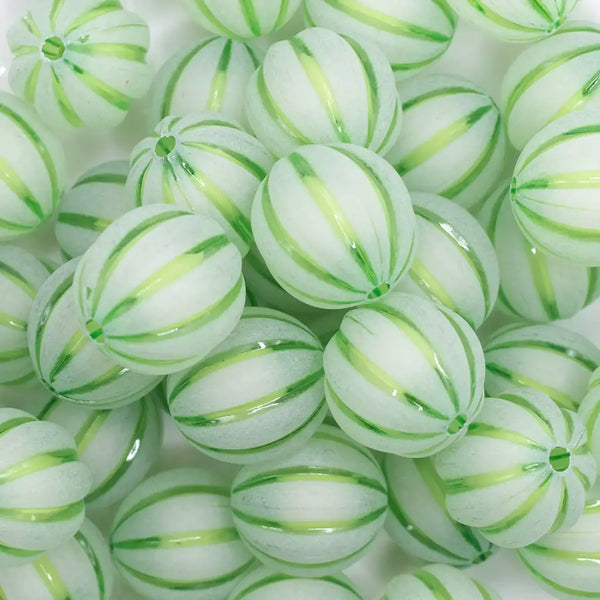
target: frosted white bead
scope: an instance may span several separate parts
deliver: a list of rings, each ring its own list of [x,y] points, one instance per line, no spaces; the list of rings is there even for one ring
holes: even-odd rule
[[[600,368],[595,371],[590,380],[587,393],[582,402],[579,409],[579,415],[586,426],[588,439],[588,445],[596,461],[600,473]]]

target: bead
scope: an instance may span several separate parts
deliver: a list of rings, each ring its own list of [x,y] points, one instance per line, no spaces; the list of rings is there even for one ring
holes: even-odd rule
[[[352,441],[338,428],[322,425],[311,440],[297,453],[283,460],[244,466],[234,480],[231,500],[235,524],[242,538],[255,555],[264,563],[287,574],[302,576],[320,576],[337,573],[359,560],[383,526],[387,507],[387,489],[381,469],[370,453]]]
[[[156,386],[160,380],[156,376],[141,374],[125,368],[103,353],[87,334],[75,317],[77,310],[73,279],[79,260],[73,260],[60,267],[40,288],[31,308],[27,335],[29,351],[35,371],[42,384],[53,394],[70,401],[95,409],[109,409],[136,401]]]
[[[386,526],[387,532],[403,551],[415,557],[428,562],[448,564],[457,567],[469,567],[487,560],[494,552],[494,546],[475,529],[459,524],[450,517],[445,506],[444,495],[444,486],[437,473],[431,459],[407,459],[387,454],[383,457],[382,466],[388,486],[390,510],[387,517]]]
[[[119,508],[112,527],[111,546],[114,560],[120,572],[131,587],[142,596],[151,600],[213,600],[225,598],[243,574],[247,573],[255,562],[241,541],[233,525],[229,500],[229,486],[219,475],[193,468],[182,468],[160,473],[147,480],[126,498]]]
[[[443,55],[449,47],[454,35],[456,24],[454,14],[444,0],[406,0],[399,2],[392,0],[333,0],[305,0],[305,19],[308,25],[323,27],[357,39],[366,39],[380,47],[390,62],[397,79],[403,79],[411,76]]]
[[[425,193],[413,193],[411,196],[417,224],[417,240],[415,257],[407,276],[401,279],[395,290],[423,296],[440,303],[458,314],[474,328],[479,328],[488,317],[496,303],[499,281],[499,267],[493,246],[479,223],[462,207],[443,197]]]
[[[220,224],[242,255],[246,254],[253,241],[250,219],[252,203],[257,190],[273,165],[273,158],[257,139],[243,131],[237,123],[216,113],[203,113],[183,118],[167,117],[156,128],[153,135],[145,139],[134,148],[131,157],[131,170],[127,183],[128,194],[137,206],[159,203],[174,204],[186,210],[211,217]]]
[[[529,387],[542,391],[563,408],[576,411],[585,396],[590,378],[595,369],[600,366],[600,350],[590,341],[578,333],[553,325],[512,325],[497,331],[484,345],[486,361],[486,393],[491,396],[522,387]]]
[[[273,44],[267,52],[264,62],[252,77],[247,91],[246,112],[251,128],[267,148],[278,157],[286,155],[298,147],[306,144],[353,143],[383,154],[390,148],[397,138],[402,119],[402,113],[392,71],[386,58],[378,48],[366,42],[358,42],[322,28],[310,28],[289,39]]]
[[[6,245],[1,245],[0,250],[0,384],[13,386],[34,383],[35,375],[27,344],[27,331],[30,312],[37,291],[49,275],[43,264],[29,252],[19,247]]]
[[[435,457],[435,466],[445,486],[447,508],[451,516],[461,523],[479,528],[481,533],[499,547],[518,548],[535,542],[548,533],[569,528],[579,519],[584,506],[586,490],[592,486],[596,478],[597,468],[587,446],[584,425],[574,412],[561,408],[541,391],[522,388],[486,400],[482,410],[463,438]]]
[[[123,121],[132,103],[147,94],[151,81],[151,70],[146,62],[149,40],[149,27],[139,16],[123,9],[119,0],[79,0],[75,2],[54,2],[42,0],[31,5],[31,10],[8,30],[8,41],[14,58],[8,75],[11,87],[17,94],[33,104],[43,120],[55,128],[66,129],[85,127],[104,128],[117,126]]]
[[[246,125],[247,121],[244,112],[245,92],[250,78],[262,61],[262,56],[252,45],[222,37],[211,37],[187,46],[168,60],[161,68],[155,78],[150,93],[150,117],[152,126],[168,116],[184,116],[202,111],[216,111],[227,117]]]
[[[0,408],[0,449],[1,465],[0,479],[3,484],[0,489],[0,567],[6,567],[30,562],[43,553],[60,545],[73,536],[83,523],[85,511],[84,500],[91,486],[90,470],[79,459],[73,439],[65,429],[53,423],[38,420],[26,412],[10,408]]]
[[[504,0],[447,0],[451,7],[464,19],[506,41],[515,42],[525,42],[537,40],[551,34],[563,25],[569,14],[577,4],[578,0],[536,0],[532,2],[528,0],[518,0],[514,2],[508,2]]]
[[[300,5],[301,0],[246,0],[242,3],[237,0],[181,0],[189,8],[193,17],[206,29],[212,32],[235,38],[250,38],[262,36],[276,31],[282,27],[294,16]]]
[[[321,343],[302,323],[282,313],[264,308],[246,308],[239,323],[228,338],[199,363],[186,371],[170,375],[167,382],[169,410],[182,433],[202,452],[222,461],[245,464],[278,459],[299,450],[315,432],[327,412],[323,386],[323,351]]]
[[[351,581],[343,575],[339,574],[315,578],[305,578],[295,577],[274,571],[266,567],[259,567],[242,579],[231,593],[227,600],[302,600],[306,599],[315,600],[363,600],[362,596],[355,588]]]
[[[439,194],[456,201],[468,210],[478,206],[499,177],[504,166],[506,147],[505,134],[499,109],[488,95],[472,83],[455,76],[434,75],[417,77],[401,84],[400,94],[403,105],[403,125],[399,138],[385,156],[403,178],[409,189]]]
[[[245,292],[239,252],[229,241],[220,226],[210,219],[164,205],[152,205],[134,209],[108,227],[83,257],[77,268],[74,284],[80,320],[89,335],[107,355],[126,367],[145,374],[164,375],[188,368],[200,360],[230,334],[243,311]]]
[[[543,537],[539,542],[519,550],[520,558],[539,584],[554,597],[566,600],[579,600],[583,598],[600,598],[600,564],[597,558],[600,552],[600,501],[597,497],[588,500],[581,519],[571,529]]]
[[[505,183],[499,188],[499,192],[488,197],[477,217],[487,230],[495,248],[500,268],[500,288],[498,306],[503,312],[523,320],[538,322],[545,322],[571,318],[600,295],[600,269],[572,263],[551,255],[544,254],[523,235],[512,213],[509,190],[511,184]]]
[[[370,448],[407,457],[425,457],[440,451],[465,433],[466,427],[480,410],[483,396],[484,364],[483,350],[474,332],[461,317],[424,299],[409,294],[393,293],[380,302],[350,311],[344,318],[339,332],[335,334],[325,349],[326,396],[330,410],[338,423],[351,437]]]
[[[56,600],[64,598],[71,600],[104,600],[111,597],[114,579],[109,549],[104,537],[91,521],[86,520],[79,531],[69,540],[30,564],[10,569],[0,569],[0,586],[4,600]]]
[[[61,248],[62,253],[66,260],[81,256],[110,224],[119,217],[134,208],[134,204],[125,193],[125,185],[129,171],[128,161],[115,161],[101,164],[89,170],[79,178],[70,191],[65,194],[60,203],[55,231],[56,238]]]
[[[93,410],[56,398],[48,400],[24,400],[23,407],[38,418],[53,422],[63,427],[73,436],[81,462],[89,467],[92,477],[92,486],[85,500],[88,507],[94,509],[111,505],[119,501],[140,484],[157,459],[162,444],[162,420],[157,403],[150,397],[124,407],[110,410]]]
[[[590,380],[587,394],[580,405],[579,414],[587,429],[588,443],[590,449],[596,461],[600,474],[600,368],[595,371]]]
[[[499,596],[492,590],[483,585],[476,580],[470,578],[457,569],[447,565],[437,564],[424,567],[410,574],[404,574],[396,577],[390,582],[384,595],[380,600],[437,600],[443,598],[447,600],[500,600]]]
[[[392,288],[409,267],[413,256],[415,219],[409,195],[402,181],[386,161],[372,152],[357,146],[341,144],[329,146],[306,146],[279,160],[259,189],[252,210],[252,227],[257,245],[270,271],[281,286],[294,297],[312,306],[324,308],[341,308],[354,306],[383,296]]]
[[[600,170],[600,111],[578,111],[561,118],[541,130],[526,146],[516,164],[511,191],[513,213],[521,229],[528,239],[542,251],[585,266],[600,266],[600,208],[597,201],[597,181]]]
[[[0,241],[28,234],[48,219],[58,204],[64,180],[64,151],[59,141],[46,127],[32,108],[24,102],[11,94],[0,92],[0,129],[2,133],[2,151],[0,155]]]

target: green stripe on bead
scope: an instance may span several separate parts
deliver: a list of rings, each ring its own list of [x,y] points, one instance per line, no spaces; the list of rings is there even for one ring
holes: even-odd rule
[[[211,86],[208,103],[206,107],[207,110],[216,111],[222,110],[227,80],[227,71],[231,57],[232,46],[233,42],[228,38],[224,45]]]
[[[112,12],[122,10],[122,6],[119,0],[105,0],[90,10],[80,15],[72,21],[64,33],[64,37],[67,37],[78,29],[91,22]]]
[[[87,556],[90,563],[94,571],[98,588],[99,596],[99,600],[106,600],[106,583],[105,578],[100,561],[92,545],[82,532],[81,530],[75,534],[74,538],[79,544]]]
[[[83,501],[79,501],[71,504],[56,507],[44,508],[0,508],[0,518],[20,522],[36,523],[49,522],[47,523],[67,521],[77,517],[84,512],[85,505]]]
[[[71,598],[71,594],[60,574],[48,556],[46,556],[34,562],[33,567],[37,573],[53,600],[68,600]]]
[[[55,68],[51,66],[51,71],[53,92],[62,115],[65,120],[74,127],[80,127],[85,124],[73,106],[66,93],[61,80],[59,74]]]
[[[173,549],[221,544],[235,541],[239,539],[237,532],[234,528],[224,528],[222,529],[187,531],[143,538],[128,539],[114,542],[111,547],[122,550]]]
[[[78,461],[78,456],[77,451],[72,448],[66,448],[46,452],[28,457],[9,467],[0,472],[0,486],[44,470],[53,468]]]
[[[113,184],[125,187],[127,179],[127,175],[115,173],[95,173],[95,174],[83,177],[75,183],[72,189],[74,189],[80,186],[85,185],[98,183],[107,184]]]
[[[85,44],[71,44],[68,48],[69,52],[91,56],[100,57],[110,57],[145,64],[147,50],[143,47],[125,43],[87,43]]]
[[[61,212],[58,216],[58,222],[95,232],[103,232],[112,222],[111,220],[99,217],[77,213],[65,212]]]
[[[402,106],[405,113],[412,109],[427,101],[448,96],[464,94],[485,96],[484,92],[479,92],[475,89],[468,87],[457,85],[434,89],[405,101]]]
[[[424,570],[417,570],[411,575],[423,583],[432,594],[435,600],[454,600],[453,597],[442,582],[433,574]]]
[[[8,189],[12,191],[38,220],[43,220],[44,216],[43,209],[33,193],[27,185],[5,159],[0,156],[0,179]]]
[[[0,426],[0,437],[5,435],[14,429],[24,424],[37,421],[37,419],[33,417],[24,416],[22,417],[17,417],[4,421]]]
[[[37,292],[36,288],[17,270],[10,265],[0,260],[0,277],[8,280],[19,288],[28,296],[33,299]]]

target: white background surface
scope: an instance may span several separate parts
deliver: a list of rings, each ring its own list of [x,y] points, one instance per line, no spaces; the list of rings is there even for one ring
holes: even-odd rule
[[[524,49],[523,45],[501,43],[489,38],[486,34],[460,22],[453,44],[443,59],[429,68],[429,72],[442,72],[461,75],[479,84],[498,101],[503,73],[514,58]],[[111,132],[80,132],[66,136],[64,140],[69,164],[69,184],[90,167],[107,160],[126,159],[136,142],[147,134],[154,124],[147,123],[143,103],[139,103],[121,127]],[[138,13],[149,22],[152,34],[152,43],[149,59],[155,70],[171,55],[187,43],[205,36],[205,32],[192,23],[176,0],[121,0],[125,7]],[[382,595],[386,583],[392,576],[419,566],[418,562],[403,555],[386,535],[382,534],[367,557],[347,571],[367,600],[377,600]],[[521,565],[514,552],[501,551],[485,563],[469,570],[469,574],[494,587],[504,600],[551,600],[551,596],[540,590]],[[29,0],[0,0],[0,90],[9,90],[7,73],[11,59],[5,36],[6,29],[25,12]],[[173,425],[167,422],[165,450],[158,470],[172,466],[199,465],[207,461],[182,438]],[[596,303],[567,324],[587,336],[600,346],[600,303]],[[27,239],[26,245],[52,255],[58,255],[50,224],[32,238]],[[581,0],[571,19],[590,20],[600,24],[600,0]],[[119,587],[113,600],[137,600],[136,595]],[[110,513],[91,515],[99,525],[106,527],[110,520]],[[297,18],[285,31],[291,33],[301,28],[301,23]]]

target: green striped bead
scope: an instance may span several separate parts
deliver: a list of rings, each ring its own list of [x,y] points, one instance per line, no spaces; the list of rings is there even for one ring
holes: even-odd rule
[[[394,292],[382,301],[350,311],[344,318],[339,332],[335,334],[325,349],[324,359],[327,401],[334,418],[351,437],[368,447],[388,453],[414,458],[430,456],[451,444],[465,433],[467,426],[480,410],[483,396],[484,370],[483,351],[475,333],[460,316],[417,296]]]
[[[192,16],[206,29],[217,34],[242,39],[258,37],[274,32],[282,27],[292,18],[299,8],[301,0],[252,0],[182,0],[184,5],[188,7]]]
[[[312,28],[303,31],[289,40],[277,42],[270,47],[263,63],[251,78],[247,91],[246,112],[250,126],[257,136],[274,155],[281,157],[306,144],[350,143],[360,145],[382,154],[386,152],[397,139],[402,119],[402,111],[395,85],[395,79],[385,55],[375,46],[365,41],[358,42],[322,28]]]
[[[585,427],[576,413],[559,407],[544,393],[534,389],[523,388],[485,400],[483,409],[463,438],[435,457],[435,465],[445,487],[447,509],[452,517],[459,522],[479,529],[486,538],[501,547],[518,548],[536,542],[547,533],[567,529],[574,525],[583,511],[586,491],[594,484],[597,474],[596,464],[586,444]]]
[[[131,169],[127,182],[128,199],[137,206],[160,203],[175,205],[189,211],[211,217],[220,224],[242,255],[246,255],[253,240],[250,218],[252,205],[257,189],[272,167],[274,159],[259,141],[241,129],[237,123],[217,113],[207,112],[185,117],[167,117],[158,124],[152,136],[141,141],[134,149],[131,156]]]
[[[129,169],[128,161],[114,161],[101,164],[89,170],[81,176],[69,191],[65,193],[60,203],[55,228],[55,234],[63,255],[68,260],[83,255],[106,228],[115,220],[135,207],[134,203],[125,192],[125,186]]]
[[[415,257],[407,276],[403,277],[395,290],[401,291],[429,298],[454,311],[475,328],[479,328],[488,317],[495,305],[499,286],[499,268],[494,248],[482,227],[468,212],[456,203],[436,195],[416,192],[411,194],[417,223],[417,241]]]
[[[526,145],[517,162],[511,187],[512,210],[522,231],[531,242],[542,251],[585,266],[600,266],[600,208],[597,201],[598,189],[600,185],[600,113],[597,109],[572,113],[553,122],[542,130]]]
[[[236,325],[243,309],[245,293],[240,254],[219,225],[207,217],[191,214],[178,208],[165,205],[151,205],[134,209],[108,227],[83,257],[78,265],[73,282],[80,321],[91,339],[111,358],[123,366],[144,374],[165,375],[191,367],[226,338]]]
[[[458,523],[448,513],[445,503],[445,490],[431,459],[407,459],[387,454],[383,457],[382,466],[388,486],[390,507],[386,523],[387,532],[403,551],[419,559],[432,563],[442,563],[462,568],[478,564],[488,559],[495,551],[494,546],[475,529]]]
[[[324,27],[356,39],[366,39],[380,47],[388,58],[397,79],[407,78],[439,59],[449,47],[453,38],[456,26],[456,20],[452,11],[445,0],[405,0],[401,2],[394,0],[305,0],[304,7],[305,21],[310,26]]]
[[[200,451],[221,461],[246,464],[278,459],[299,450],[318,428],[326,413],[323,380],[323,348],[316,336],[293,317],[265,308],[246,308],[238,324],[229,337],[200,362],[189,369],[169,376],[167,382],[169,410],[180,430]]]
[[[369,452],[351,440],[337,428],[323,425],[299,452],[283,460],[244,466],[234,480],[231,501],[235,524],[243,540],[261,562],[286,574],[315,577],[337,573],[354,563],[365,553],[383,525],[388,506],[385,479],[378,464]]]
[[[104,537],[91,521],[86,520],[79,531],[72,538],[33,562],[16,568],[0,570],[0,596],[5,600],[109,600],[112,594],[114,579],[109,549]]]
[[[489,32],[503,40],[513,42],[526,42],[541,39],[551,34],[563,25],[569,14],[577,4],[579,0],[517,0],[511,3],[504,0],[447,0],[451,7],[458,13],[460,17]]]
[[[590,341],[578,333],[553,325],[512,325],[499,330],[484,345],[486,364],[486,392],[490,397],[522,387],[533,388],[545,393],[560,406],[576,412],[586,393],[591,375],[600,365],[600,350]]]
[[[6,567],[32,562],[44,552],[53,549],[65,542],[77,532],[83,522],[85,512],[84,499],[91,487],[91,476],[88,468],[79,458],[73,438],[63,427],[46,421],[39,421],[29,413],[11,408],[0,408],[0,567]]]
[[[579,409],[579,415],[587,427],[588,444],[595,459],[600,473],[600,367],[593,374],[590,380],[587,393],[582,402]]]
[[[24,16],[8,30],[8,41],[14,57],[8,77],[11,87],[17,94],[33,104],[43,120],[54,128],[69,129],[85,127],[100,128],[115,127],[123,121],[132,103],[147,94],[151,81],[151,68],[145,63],[149,44],[149,30],[147,24],[134,13],[124,10],[119,0],[84,0],[76,2],[65,2],[61,0],[45,0],[34,4]]]
[[[415,228],[415,219],[410,197],[401,179],[386,161],[369,150],[353,145],[338,144],[329,146],[308,146],[300,148],[277,162],[259,189],[252,210],[252,226],[257,245],[270,271],[281,286],[294,297],[311,306],[331,309],[355,306],[384,296],[408,269],[413,256]]]
[[[380,600],[501,600],[496,592],[484,586],[476,580],[472,579],[455,568],[441,563],[424,567],[409,574],[397,576],[388,584],[386,592]]]
[[[114,520],[110,539],[113,558],[122,576],[137,593],[151,600],[224,600],[240,578],[252,568],[254,560],[240,539],[233,524],[229,499],[230,489],[228,483],[220,476],[194,467],[161,472],[143,483],[122,502]]]
[[[399,87],[403,108],[403,125],[399,138],[385,156],[403,178],[409,189],[438,194],[453,200],[470,210],[478,206],[498,179],[504,166],[506,143],[504,128],[500,112],[492,99],[483,91],[471,83],[458,77],[445,75],[418,76]]]
[[[250,44],[223,37],[210,37],[199,42],[195,42],[173,56],[163,65],[154,79],[150,93],[149,117],[153,126],[167,116],[184,116],[202,111],[216,111],[247,126],[244,105],[246,88],[252,75],[262,61],[262,54]]]
[[[600,501],[597,496],[588,500],[580,520],[570,529],[544,537],[536,543],[519,550],[519,556],[536,581],[554,597],[564,600],[600,599]]]
[[[65,156],[60,142],[43,123],[33,109],[20,99],[11,94],[0,92],[0,129],[2,133],[2,150],[0,154],[0,241],[25,235],[32,232],[50,217],[58,204],[64,183]]]

